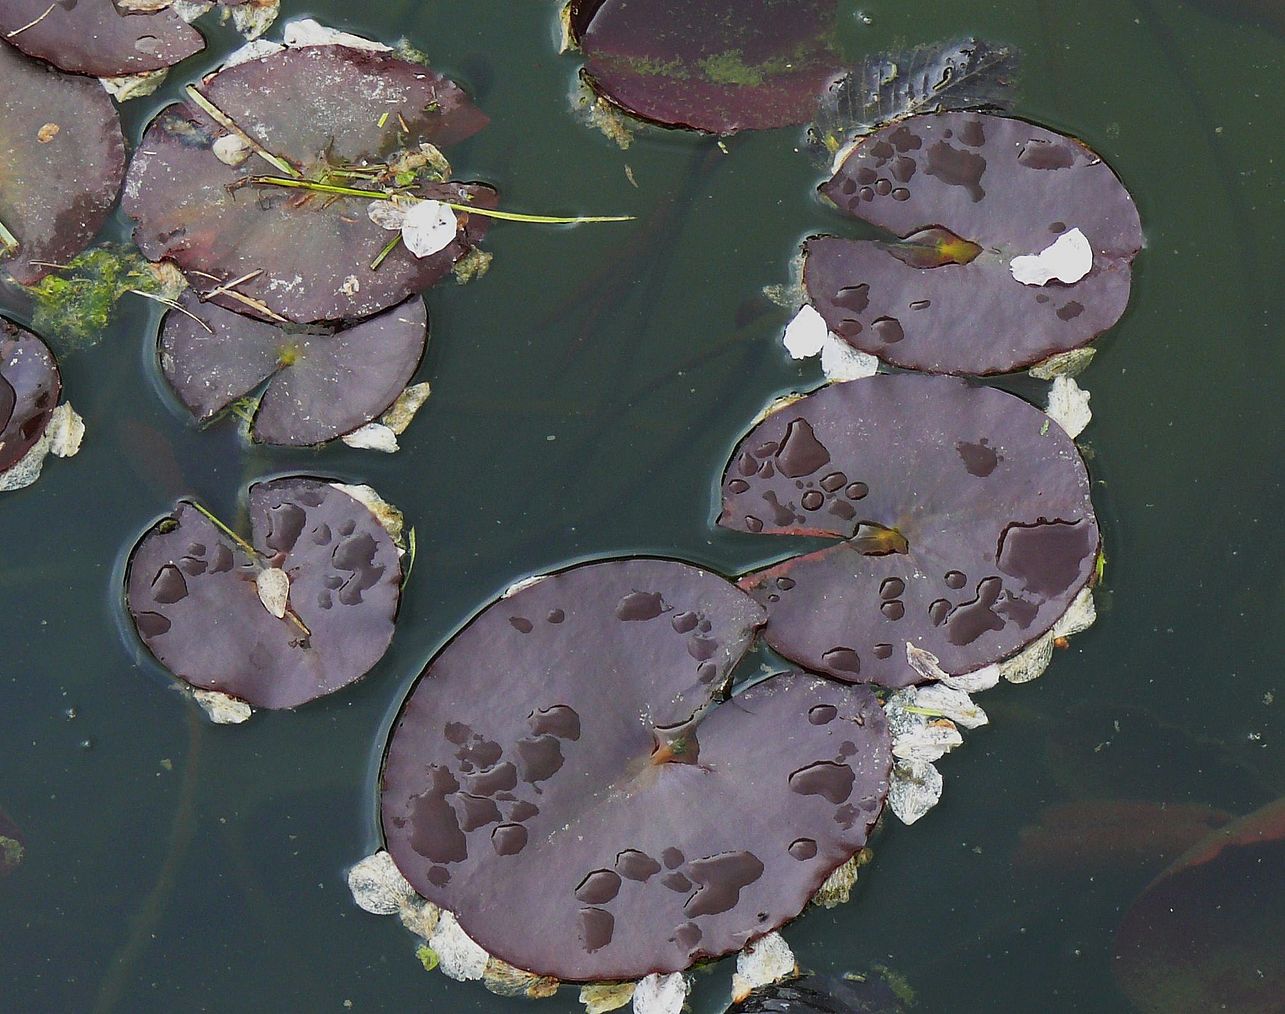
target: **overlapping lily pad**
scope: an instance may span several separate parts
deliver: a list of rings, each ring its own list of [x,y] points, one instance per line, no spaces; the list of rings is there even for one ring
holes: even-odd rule
[[[820,97],[842,68],[831,37],[837,17],[835,0],[799,0],[787,4],[774,0],[716,0],[695,4],[681,0],[572,0],[568,16],[571,34],[585,55],[584,77],[596,92],[635,117],[668,126],[679,126],[719,134],[805,123],[815,115]]]
[[[23,52],[48,62],[65,71],[97,77],[113,77],[162,69],[173,65],[205,48],[204,38],[174,11],[171,4],[152,4],[157,10],[122,11],[117,0],[6,0],[0,7],[0,35]]]
[[[15,466],[43,437],[58,404],[61,390],[61,380],[55,360],[46,345],[35,335],[0,318],[0,474]]]
[[[360,678],[381,658],[391,641],[400,595],[401,569],[394,540],[365,505],[327,481],[304,477],[289,477],[255,484],[249,492],[252,555],[191,502],[181,501],[174,512],[147,531],[131,556],[126,581],[127,604],[139,634],[152,653],[173,674],[196,689],[222,692],[262,708],[292,708],[330,693]]]
[[[0,240],[0,270],[22,284],[34,284],[51,269],[43,265],[65,263],[83,250],[101,227],[120,190],[125,168],[124,140],[115,107],[97,82],[63,75],[0,44],[0,88],[3,92],[3,108],[0,112],[0,222],[13,238]]]
[[[872,692],[803,674],[777,675],[720,704],[717,696],[763,620],[763,610],[722,578],[685,564],[638,558],[579,566],[531,584],[485,609],[430,664],[393,729],[383,771],[382,816],[388,850],[407,879],[424,897],[455,912],[463,929],[490,953],[525,970],[566,980],[632,979],[685,968],[702,957],[728,953],[796,916],[829,873],[861,848],[886,796],[891,759],[887,722]]]
[[[1018,119],[967,112],[913,116],[877,130],[857,143],[821,191],[843,212],[888,230],[901,242],[858,241],[829,236],[807,241],[804,277],[808,297],[832,331],[857,348],[905,369],[987,375],[1022,368],[1090,342],[1120,319],[1129,298],[1132,260],[1143,244],[1140,221],[1131,197],[1108,165],[1081,142]],[[1061,275],[1036,285],[1045,261]]]
[[[1073,441],[1042,412],[1010,394],[953,378],[910,375],[880,375],[826,387],[769,415],[741,441],[723,479],[722,527],[779,535],[830,535],[846,541],[743,578],[741,585],[768,608],[767,640],[773,648],[807,668],[836,678],[896,687],[924,680],[924,674],[908,666],[908,645],[930,652],[948,675],[966,674],[1014,653],[1048,631],[1091,577],[1100,541],[1086,470]]]
[[[245,139],[192,102],[169,106],[150,124],[127,175],[123,208],[137,223],[135,239],[147,257],[173,260],[199,285],[238,282],[214,301],[238,312],[299,323],[362,318],[397,304],[439,280],[486,232],[486,219],[461,212],[458,238],[433,255],[417,259],[400,244],[381,260],[391,236],[368,216],[370,200],[256,185],[249,177],[282,173],[253,152]],[[444,147],[480,131],[488,120],[455,84],[424,66],[379,53],[334,44],[287,49],[221,70],[199,85],[204,97],[258,144],[312,182],[353,183],[350,171],[377,169],[424,142]],[[420,197],[492,208],[498,197],[489,186],[425,181],[416,191]],[[376,189],[379,179],[362,174],[358,187]]]
[[[238,399],[267,384],[253,422],[254,438],[265,443],[299,446],[323,443],[352,431],[378,417],[396,401],[419,365],[426,344],[427,312],[419,297],[349,328],[326,333],[315,329],[285,328],[200,302],[189,290],[180,300],[185,312],[173,311],[166,316],[159,341],[160,362],[167,380],[185,406],[201,421],[209,420]]]

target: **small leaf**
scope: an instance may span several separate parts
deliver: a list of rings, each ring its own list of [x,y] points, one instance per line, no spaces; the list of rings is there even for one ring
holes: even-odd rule
[[[280,568],[267,568],[260,571],[255,578],[259,598],[264,607],[270,614],[279,619],[284,618],[288,604],[290,585],[289,576]]]

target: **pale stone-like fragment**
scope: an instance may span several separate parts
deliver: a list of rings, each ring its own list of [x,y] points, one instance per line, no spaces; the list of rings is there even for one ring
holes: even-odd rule
[[[85,434],[85,425],[83,419],[75,411],[69,402],[64,402],[53,410],[46,432],[49,438],[49,451],[57,457],[68,458],[78,454]]]
[[[231,9],[232,21],[237,30],[248,40],[255,40],[271,27],[280,14],[280,0],[250,0]]]
[[[483,984],[488,991],[497,995],[507,997],[525,997],[533,999],[545,998],[554,995],[560,986],[560,981],[554,977],[540,976],[516,967],[495,957],[491,957],[487,962],[483,975]]]
[[[406,904],[416,897],[414,890],[398,869],[387,851],[381,850],[362,859],[348,871],[347,882],[354,901],[364,911],[377,915],[397,915]]]
[[[1068,609],[1052,628],[1052,634],[1055,638],[1072,636],[1082,632],[1092,626],[1096,619],[1096,609],[1092,589],[1086,585],[1075,598]]]
[[[332,487],[354,498],[367,507],[398,547],[403,546],[404,516],[400,510],[386,501],[369,485],[352,485],[332,483]]]
[[[477,980],[483,978],[490,955],[464,932],[451,912],[444,910],[428,943],[438,956],[441,970],[449,977],[461,981]]]
[[[440,920],[442,911],[440,907],[414,894],[396,913],[403,927],[415,935],[426,941],[433,935]]]
[[[235,167],[244,162],[253,152],[252,148],[240,134],[231,133],[218,138],[211,146],[212,153],[224,164]]]
[[[508,586],[502,594],[500,598],[507,599],[525,589],[533,586],[546,579],[550,575],[534,575],[517,581]]]
[[[1010,264],[1011,275],[1018,281],[1026,285],[1041,286],[1055,280],[1072,285],[1087,275],[1093,266],[1093,252],[1088,240],[1080,229],[1074,228],[1063,233],[1051,244],[1037,254],[1014,257]]]
[[[284,618],[288,604],[290,585],[289,577],[284,570],[274,567],[260,570],[256,577],[256,585],[260,602],[269,613],[279,619]]]
[[[432,392],[428,381],[407,387],[393,404],[381,418],[382,424],[398,436],[405,432]]]
[[[382,43],[353,34],[340,31],[323,25],[311,18],[299,18],[286,23],[283,29],[283,41],[287,47],[295,48],[307,46],[340,45],[350,48],[375,52],[392,52],[392,47]]]
[[[1018,684],[1032,681],[1042,675],[1052,660],[1054,649],[1054,634],[1050,631],[1035,641],[1021,652],[1000,663],[1000,669],[1004,679],[1012,683]]]
[[[1056,354],[1031,367],[1027,373],[1036,379],[1051,380],[1059,376],[1076,377],[1089,365],[1097,351],[1091,347],[1081,347]]]
[[[836,868],[822,884],[812,898],[810,903],[819,907],[830,909],[847,902],[856,883],[859,869],[867,861],[868,853],[863,849],[845,863]]]
[[[608,1014],[629,1004],[633,997],[636,983],[631,981],[615,983],[596,983],[582,986],[579,996],[580,1002],[586,1007],[586,1014]]]
[[[745,999],[753,989],[776,982],[797,973],[798,967],[794,954],[780,933],[774,931],[750,942],[737,956],[736,969],[732,979],[732,996],[735,1003]]]
[[[940,774],[931,763],[913,760],[898,760],[894,764],[888,801],[894,813],[907,825],[913,824],[928,812],[940,799],[943,784]]]
[[[988,717],[983,710],[974,703],[966,692],[948,686],[942,683],[935,683],[916,688],[914,700],[917,707],[930,711],[962,726],[967,729],[973,729],[988,724]]]
[[[99,79],[106,91],[118,102],[124,102],[136,98],[153,95],[164,82],[168,73],[168,68],[161,68],[156,70]]]
[[[1090,392],[1081,389],[1072,377],[1060,376],[1054,379],[1050,388],[1047,404],[1046,412],[1070,437],[1075,438],[1086,428],[1092,416],[1089,406]]]
[[[653,974],[645,977],[637,983],[633,996],[633,1006],[635,1014],[680,1014],[686,997],[691,987],[682,973],[672,973],[667,975]]]
[[[962,737],[953,723],[947,719],[930,717],[917,703],[919,687],[907,687],[898,691],[887,700],[884,706],[893,743],[892,750],[894,757],[919,761],[933,761],[963,743]]]
[[[341,437],[343,443],[355,449],[374,450],[384,453],[395,453],[399,448],[396,432],[382,423],[370,422]]]
[[[802,359],[814,356],[821,352],[828,333],[828,328],[820,313],[811,304],[804,304],[786,328],[783,337],[784,346],[793,359]]]
[[[286,47],[278,43],[263,39],[257,39],[240,47],[227,57],[222,65],[222,69],[226,69],[284,51]]]
[[[845,382],[862,379],[873,375],[878,371],[879,361],[875,356],[857,349],[833,333],[827,333],[821,349],[821,364],[824,375],[830,382]]]
[[[195,700],[214,724],[240,724],[251,718],[252,710],[249,704],[219,691],[191,690]]]

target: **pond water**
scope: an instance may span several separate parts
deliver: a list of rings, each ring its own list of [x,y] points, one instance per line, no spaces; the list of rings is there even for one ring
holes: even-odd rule
[[[570,228],[497,224],[484,244],[496,257],[485,279],[429,292],[432,339],[422,372],[434,394],[393,457],[332,446],[320,452],[245,448],[228,422],[198,433],[165,388],[154,363],[155,308],[128,301],[101,344],[63,357],[64,387],[90,429],[79,457],[51,463],[36,487],[0,498],[0,804],[25,833],[26,861],[0,884],[0,1010],[519,1010],[528,1005],[423,972],[402,927],[354,907],[342,874],[378,844],[375,781],[388,724],[425,662],[475,612],[514,580],[587,558],[642,553],[679,557],[734,575],[771,561],[772,545],[712,527],[717,481],[732,446],[771,397],[820,382],[817,366],[789,361],[778,340],[788,314],[762,300],[761,287],[786,281],[799,240],[849,226],[813,197],[820,176],[790,129],[734,138],[723,153],[709,138],[650,131],[624,152],[570,111],[578,60],[559,56],[553,0],[388,0],[372,5],[286,0],[283,9],[387,40],[405,35],[476,96],[492,126],[451,153],[457,176],[494,183],[510,210],[566,214],[631,213],[638,223]],[[982,701],[993,721],[939,765],[947,784],[941,805],[910,829],[890,819],[850,905],[808,913],[784,933],[805,966],[843,973],[886,964],[908,979],[926,1010],[1130,1010],[1112,979],[1112,936],[1130,902],[1164,863],[1120,862],[1107,833],[1123,799],[1198,804],[1241,815],[1281,795],[1285,761],[1279,646],[1281,609],[1278,280],[1280,129],[1269,105],[1279,80],[1282,22],[1253,21],[1248,0],[906,3],[875,0],[845,8],[845,40],[858,53],[974,35],[1021,50],[1016,112],[1083,139],[1112,163],[1138,200],[1147,236],[1127,317],[1104,338],[1085,377],[1096,417],[1084,436],[1109,562],[1099,621],[1034,684],[997,688]],[[241,488],[258,477],[300,471],[369,483],[405,510],[420,547],[392,649],[360,685],[292,713],[261,713],[241,728],[210,727],[137,641],[120,602],[125,557],[139,534],[184,494],[234,517]],[[1047,806],[1076,802],[1086,824],[1083,845],[1029,857],[1018,844]],[[218,63],[234,39],[220,31],[160,95],[125,106],[130,142],[186,78]],[[727,961],[697,978],[696,1011],[719,1011],[730,970]],[[570,989],[533,1010],[580,1010]],[[1043,387],[1022,377],[998,383],[1034,399]],[[118,214],[106,235],[126,235]]]

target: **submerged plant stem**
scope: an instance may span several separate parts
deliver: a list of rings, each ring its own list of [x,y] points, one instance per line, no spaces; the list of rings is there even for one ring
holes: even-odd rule
[[[241,127],[229,116],[216,106],[193,85],[188,85],[185,90],[188,97],[221,126],[233,132],[250,146],[253,151],[279,171],[290,177],[298,178],[301,174],[290,163],[271,152]]]
[[[377,270],[402,240],[400,232],[395,234],[392,240],[387,244],[370,264],[371,271]]]
[[[575,224],[632,221],[636,216],[552,216],[534,215],[483,208],[461,203],[443,201],[439,202],[453,210],[501,220],[541,224]],[[253,184],[305,190],[339,196],[357,197],[372,200],[394,201],[394,195],[384,191],[364,189],[301,179],[266,176],[254,176],[247,179]]]

